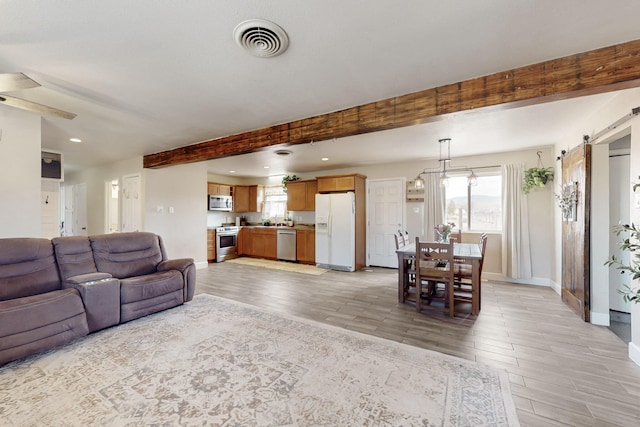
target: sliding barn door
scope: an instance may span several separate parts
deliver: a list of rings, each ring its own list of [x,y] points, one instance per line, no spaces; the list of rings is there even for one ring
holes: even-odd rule
[[[590,207],[591,148],[590,144],[584,144],[573,149],[562,158],[562,171],[561,194],[574,196],[570,207],[563,210],[562,231],[562,300],[587,322],[590,321]]]

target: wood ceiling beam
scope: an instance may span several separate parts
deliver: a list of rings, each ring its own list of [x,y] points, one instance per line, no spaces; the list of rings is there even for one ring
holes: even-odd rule
[[[612,46],[564,57],[447,85],[399,96],[317,116],[199,143],[144,156],[144,168],[154,168],[207,160],[254,152],[275,145],[292,145],[343,137],[425,123],[436,120],[444,115],[483,108],[513,108],[640,86],[640,39]]]

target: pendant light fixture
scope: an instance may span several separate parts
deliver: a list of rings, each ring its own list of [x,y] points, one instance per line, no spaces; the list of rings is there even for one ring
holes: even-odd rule
[[[475,174],[473,170],[471,170],[471,173],[468,178],[468,185],[471,186],[476,186],[477,184],[477,177]]]
[[[448,186],[449,181],[446,173],[447,167],[451,160],[450,151],[450,146],[451,138],[444,138],[439,140],[440,148],[439,158],[439,162],[441,166],[442,173],[440,175],[440,186]],[[446,157],[443,157],[443,145],[446,144]]]
[[[449,177],[448,173],[454,172],[456,175],[461,172],[471,172],[467,179],[468,179],[468,186],[476,186],[478,182],[478,178],[473,169],[467,167],[450,168],[450,164],[451,160],[450,149],[451,138],[443,138],[439,140],[439,160],[440,168],[430,170],[426,169],[418,174],[414,181],[414,188],[417,190],[423,190],[425,187],[425,182],[421,175],[436,173],[439,175],[440,186],[448,187]],[[491,168],[495,168],[498,166],[482,166],[474,168],[474,169]]]

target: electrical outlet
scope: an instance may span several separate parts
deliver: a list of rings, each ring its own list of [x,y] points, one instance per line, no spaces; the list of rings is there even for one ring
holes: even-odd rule
[[[174,212],[174,207],[172,206],[171,205],[168,209],[169,214],[173,214]]]
[[[163,213],[164,211],[164,207],[162,206],[157,206],[156,211],[158,213]]]

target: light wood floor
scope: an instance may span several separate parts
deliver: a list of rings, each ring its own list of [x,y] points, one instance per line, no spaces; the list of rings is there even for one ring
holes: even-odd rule
[[[483,283],[481,314],[476,318],[471,317],[450,319],[438,314],[418,315],[413,306],[397,304],[397,270],[377,268],[351,273],[330,271],[318,276],[220,262],[198,271],[196,293],[207,293],[361,332],[491,365],[508,371],[520,421],[523,426],[640,426],[640,368],[627,358],[627,345],[607,328],[584,323],[565,306],[555,292],[549,288],[499,283]]]

